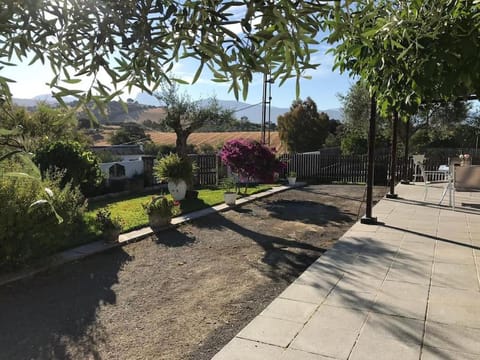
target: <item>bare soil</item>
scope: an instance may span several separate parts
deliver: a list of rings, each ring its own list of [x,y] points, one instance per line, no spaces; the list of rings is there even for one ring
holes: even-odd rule
[[[246,205],[230,211],[205,217],[175,229],[161,233],[156,237],[100,254],[0,288],[0,359],[209,359],[339,238],[356,221],[358,213],[363,214],[364,186],[320,185],[287,191]],[[386,188],[377,188],[374,192],[376,200],[385,194]]]

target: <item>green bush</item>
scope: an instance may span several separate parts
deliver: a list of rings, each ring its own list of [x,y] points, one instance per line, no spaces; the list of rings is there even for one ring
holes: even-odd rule
[[[49,171],[56,170],[65,170],[64,176],[60,184],[64,187],[69,181],[75,186],[79,186],[82,193],[86,196],[92,196],[96,194],[104,179],[100,169],[98,157],[90,151],[86,150],[80,143],[73,141],[57,141],[45,145],[36,152],[34,159],[40,168],[43,174]]]
[[[68,183],[60,187],[60,175],[48,176],[45,181],[25,176],[0,176],[0,232],[0,269],[7,269],[23,264],[27,261],[53,253],[73,245],[79,242],[79,235],[85,227],[83,220],[83,214],[85,210],[85,201],[78,188]],[[12,161],[5,161],[0,164],[1,173],[5,174],[7,169],[11,171],[22,171],[18,162]],[[32,206],[34,202],[47,198],[63,221],[59,223],[50,205],[45,203],[37,206]],[[49,188],[52,196],[48,195],[44,188]]]
[[[187,184],[192,183],[193,179],[193,174],[195,170],[195,166],[190,160],[181,158],[179,155],[172,153],[160,159],[154,167],[154,173],[157,178],[161,181],[173,181],[184,180]]]

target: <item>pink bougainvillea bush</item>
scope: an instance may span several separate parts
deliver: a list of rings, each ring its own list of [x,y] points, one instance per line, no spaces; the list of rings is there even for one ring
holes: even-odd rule
[[[281,171],[284,166],[275,156],[275,150],[263,145],[256,141],[245,139],[234,139],[225,143],[221,151],[220,155],[223,163],[229,167],[235,173],[249,181],[253,179],[266,182],[272,182],[274,177],[274,173]]]

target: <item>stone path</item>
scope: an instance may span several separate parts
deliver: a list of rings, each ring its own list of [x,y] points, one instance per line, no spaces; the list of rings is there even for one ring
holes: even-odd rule
[[[449,208],[446,199],[441,206],[436,205],[441,197],[443,185],[430,188],[425,203],[423,185],[399,185],[396,189],[400,199],[382,199],[374,208],[374,214],[382,224],[376,225],[355,224],[334,246],[313,264],[290,286],[216,355],[213,360],[255,360],[398,359],[480,359],[480,193],[456,192],[456,209]]]

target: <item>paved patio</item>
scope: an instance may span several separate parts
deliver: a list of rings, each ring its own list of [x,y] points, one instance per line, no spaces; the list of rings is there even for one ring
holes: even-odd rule
[[[383,199],[374,208],[374,215],[385,224],[372,226],[357,223],[327,252],[313,264],[290,286],[216,355],[213,360],[250,360],[403,359],[480,359],[480,193],[456,192],[456,211],[448,207],[448,195],[441,206],[436,205],[441,196],[443,185],[439,184],[429,188],[427,201],[423,201],[424,185],[399,185],[396,189],[399,199]]]

